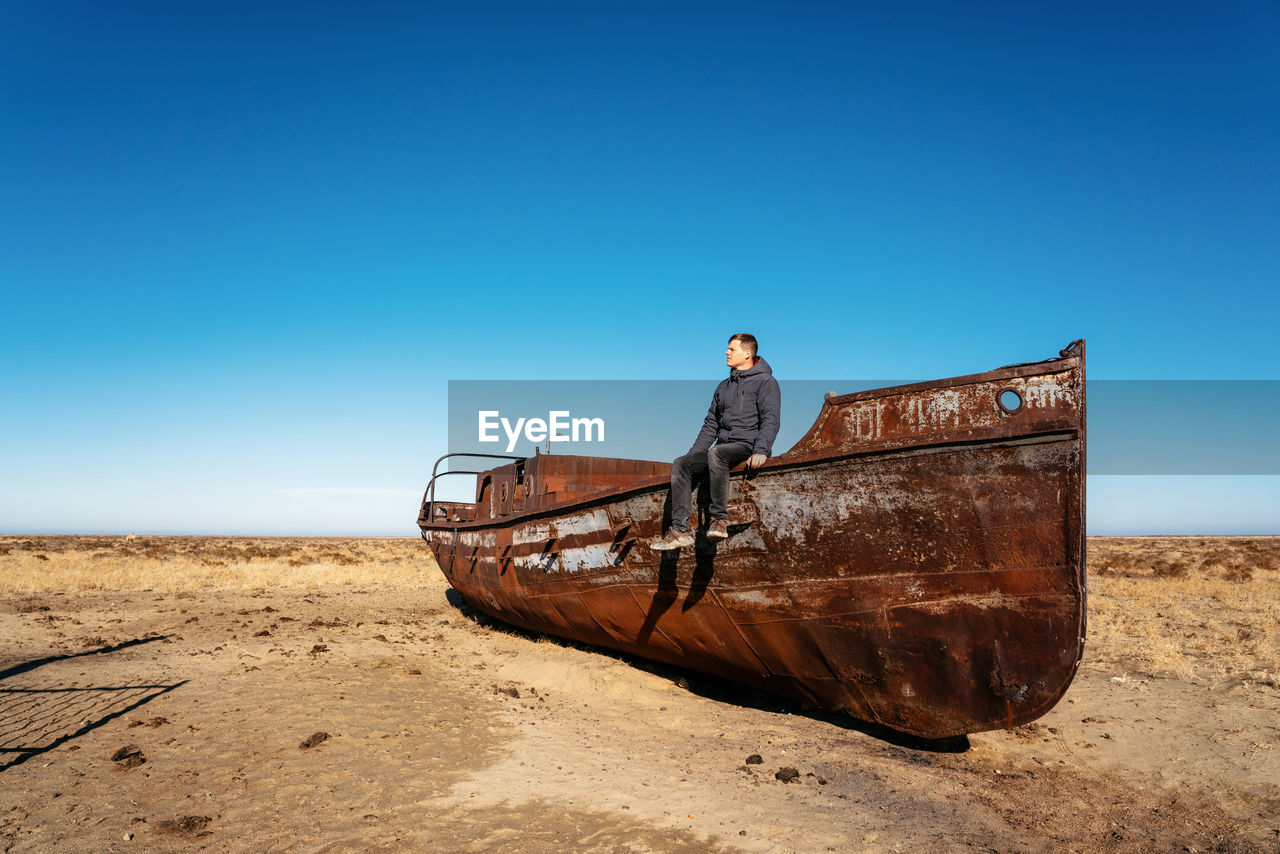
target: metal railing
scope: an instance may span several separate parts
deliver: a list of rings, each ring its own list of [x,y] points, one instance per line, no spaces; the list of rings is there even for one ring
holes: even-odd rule
[[[441,456],[434,464],[430,481],[424,493],[421,504],[427,511],[425,517],[429,524],[434,521],[435,487],[437,479],[442,476],[459,474],[480,475],[482,471],[462,470],[439,472],[438,469],[440,464],[445,460],[452,457],[463,457],[514,460],[524,460],[528,457],[512,455],[460,452],[453,452]]]

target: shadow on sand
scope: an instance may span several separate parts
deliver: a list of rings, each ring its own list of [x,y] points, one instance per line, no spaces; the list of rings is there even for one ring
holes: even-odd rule
[[[933,753],[963,753],[970,749],[970,741],[966,735],[937,739],[928,739],[901,732],[879,724],[859,720],[840,713],[811,709],[797,702],[757,689],[707,674],[639,657],[615,650],[533,632],[497,619],[475,609],[455,590],[451,588],[446,591],[446,599],[461,614],[474,623],[534,642],[548,640],[561,646],[605,655],[665,679],[702,697],[723,703],[756,709],[777,714],[787,714],[805,717],[859,733],[897,747]]]
[[[107,654],[131,647],[163,640],[166,636],[139,638],[78,653],[46,657],[11,666],[0,672],[0,773],[56,748],[121,716],[185,684],[187,680],[171,684],[129,684],[114,686],[79,686],[66,683],[51,672],[39,673],[29,679],[16,678],[58,662]]]

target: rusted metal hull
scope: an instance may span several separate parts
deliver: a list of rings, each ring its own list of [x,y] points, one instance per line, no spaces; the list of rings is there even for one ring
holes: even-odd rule
[[[476,505],[424,501],[418,524],[449,581],[476,608],[515,625],[727,677],[919,736],[935,738],[1019,725],[1046,713],[1067,689],[1081,658],[1085,625],[1084,524],[1085,395],[1083,343],[1078,341],[1053,360],[965,377],[828,398],[804,439],[751,475],[734,477],[729,540],[707,542],[700,524],[694,549],[654,552],[645,544],[663,532],[670,519],[667,463],[540,455],[481,474]],[[998,402],[1007,390],[1021,396],[1016,409]]]

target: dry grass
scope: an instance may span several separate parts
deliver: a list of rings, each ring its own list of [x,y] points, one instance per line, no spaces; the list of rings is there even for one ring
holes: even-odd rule
[[[0,536],[0,595],[121,590],[199,591],[213,589],[261,589],[340,584],[369,584],[392,585],[418,584],[438,576],[429,549],[417,538],[268,538],[190,537]]]
[[[1088,660],[1121,674],[1219,681],[1225,678],[1280,686],[1280,538],[1090,538]],[[106,590],[200,591],[214,589],[267,589],[339,584],[417,585],[440,577],[427,547],[416,538],[299,538],[0,536],[0,595],[16,597],[11,608],[39,608],[38,594]]]
[[[1089,542],[1090,592],[1088,658],[1123,673],[1218,681],[1225,677],[1280,686],[1280,538],[1167,537],[1159,538],[1091,538]]]

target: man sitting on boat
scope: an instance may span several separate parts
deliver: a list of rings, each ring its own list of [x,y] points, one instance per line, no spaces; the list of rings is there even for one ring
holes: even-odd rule
[[[728,504],[731,469],[745,460],[748,468],[759,467],[769,458],[780,424],[780,388],[767,362],[757,355],[758,341],[752,334],[738,333],[729,338],[726,359],[731,374],[717,386],[702,428],[689,452],[673,462],[671,476],[671,526],[665,535],[649,544],[652,549],[661,551],[678,549],[695,543],[689,526],[693,478],[708,475],[710,496],[708,541],[728,538]]]

